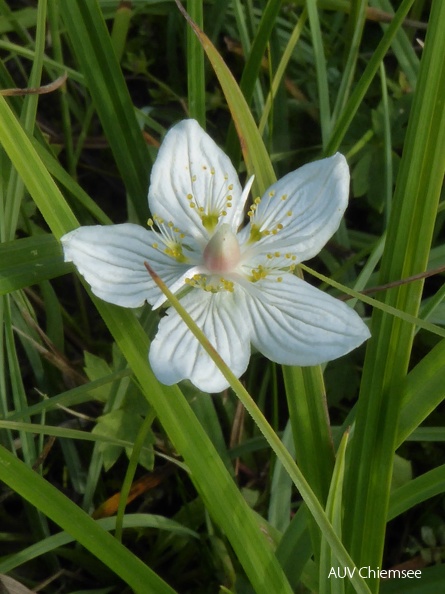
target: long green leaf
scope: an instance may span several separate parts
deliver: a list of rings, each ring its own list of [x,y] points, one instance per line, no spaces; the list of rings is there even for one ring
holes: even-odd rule
[[[101,560],[139,594],[146,594],[147,590],[157,594],[173,594],[174,590],[170,587],[140,560],[102,528],[91,518],[57,489],[51,485],[7,450],[0,446],[0,479],[21,496],[35,506],[72,536],[81,544]]]
[[[106,135],[108,139],[118,167],[136,211],[141,222],[146,220],[148,215],[147,196],[148,185],[149,155],[145,145],[137,122],[133,105],[111,42],[110,37],[96,0],[63,0],[60,4],[60,10],[70,38]]]
[[[0,560],[0,573],[8,573],[20,565],[74,541],[74,537],[66,532],[60,532],[7,557],[8,558]],[[200,538],[197,533],[173,520],[152,514],[127,514],[124,518],[123,525],[124,529],[133,528],[137,529],[146,528],[153,528],[159,530],[163,530],[186,537],[195,538]],[[95,522],[100,529],[109,532],[115,530],[116,524],[116,517],[96,519]]]
[[[406,375],[414,334],[412,326],[375,309],[372,320],[372,337],[368,344],[361,387],[354,438],[351,442],[351,455],[345,500],[347,512],[345,519],[345,533],[348,537],[351,553],[358,565],[380,566],[382,558],[387,510],[389,497],[393,454],[395,449],[398,417],[401,405],[400,386]],[[445,40],[441,25],[445,18],[445,3],[433,0],[429,29],[422,58],[419,79],[407,132],[382,261],[380,283],[402,278],[426,270],[436,214],[445,168],[445,61]],[[417,282],[402,286],[388,293],[384,302],[412,315],[416,315],[419,307],[423,282]],[[378,589],[377,579],[370,578],[373,591]]]
[[[445,465],[442,465],[410,481],[406,484],[394,491],[391,496],[388,512],[388,521],[407,511],[416,505],[434,496],[445,492]]]
[[[325,153],[329,155],[334,153],[338,150],[343,139],[348,130],[351,123],[368,90],[370,85],[380,66],[380,64],[389,48],[394,37],[401,26],[412,5],[415,0],[403,0],[391,23],[385,32],[378,46],[369,60],[367,65],[360,79],[357,83],[348,101],[338,118],[334,123],[331,134],[325,149]]]

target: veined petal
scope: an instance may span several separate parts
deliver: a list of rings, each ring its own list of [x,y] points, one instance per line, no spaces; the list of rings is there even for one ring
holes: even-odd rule
[[[219,392],[228,387],[227,381],[175,310],[170,308],[160,322],[158,332],[150,347],[149,358],[153,371],[160,381],[168,385],[178,382],[183,379],[188,379],[200,390],[212,393]],[[182,304],[232,371],[238,377],[246,370],[250,356],[248,317],[246,313],[245,296],[243,291],[210,293],[197,288],[180,299]]]
[[[241,239],[245,242],[250,242],[256,253],[265,253],[271,251],[284,250],[297,256],[297,263],[309,259],[317,254],[337,229],[347,206],[349,191],[349,168],[343,155],[338,153],[332,157],[307,164],[293,172],[289,173],[270,187],[253,209],[250,223],[241,233]]]
[[[235,232],[241,223],[243,216],[242,190],[235,170],[230,160],[195,120],[183,120],[168,131],[162,143],[151,173],[151,182],[148,199],[151,212],[166,221],[171,221],[184,233],[206,240],[217,225],[227,223]]]
[[[279,283],[272,275],[251,286],[248,303],[252,327],[252,344],[269,359],[281,364],[305,366],[315,365],[332,360],[344,355],[362,344],[370,335],[369,330],[357,313],[344,303],[315,288],[293,275],[287,273]]]
[[[94,294],[107,302],[121,306],[133,308],[141,306],[146,301],[152,304],[163,295],[150,276],[144,265],[144,261],[148,261],[168,286],[175,283],[190,266],[179,263],[153,247],[154,233],[132,223],[108,226],[89,226],[81,227],[63,236],[61,240],[63,246],[65,261],[73,262],[81,274],[90,285]]]

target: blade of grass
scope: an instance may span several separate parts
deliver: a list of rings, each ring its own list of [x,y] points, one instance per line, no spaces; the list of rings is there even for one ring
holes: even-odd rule
[[[326,506],[326,513],[331,522],[333,527],[340,539],[342,531],[342,520],[343,510],[342,501],[343,487],[345,472],[346,448],[348,440],[348,433],[345,433],[342,438],[338,449]],[[321,548],[319,578],[319,594],[344,594],[345,588],[345,584],[343,580],[330,578],[330,570],[337,565],[337,560],[335,556],[328,546],[327,542],[323,537]]]
[[[395,446],[399,447],[432,411],[445,399],[445,340],[442,340],[411,370],[402,386],[402,403]]]
[[[304,9],[297,23],[294,28],[284,51],[272,82],[271,88],[264,107],[258,127],[260,133],[263,134],[275,96],[282,81],[287,67],[300,37],[307,19],[307,10]]]
[[[277,17],[281,6],[281,0],[269,0],[262,13],[261,19],[251,47],[248,41],[248,34],[246,29],[243,47],[246,57],[246,61],[239,85],[241,91],[248,106],[250,106],[255,90],[258,86],[261,64]],[[239,162],[239,142],[232,125],[229,130],[226,147],[227,151],[235,165]],[[256,109],[259,114],[263,111],[263,97],[257,93],[256,102]],[[243,2],[236,2],[236,6],[238,12],[242,12]],[[238,25],[243,21],[241,16],[237,19]]]
[[[174,590],[170,587],[140,560],[102,528],[84,512],[64,495],[4,448],[0,446],[0,479],[66,531],[78,542],[102,561],[138,593],[145,594],[148,588],[150,592],[162,594],[173,594]]]
[[[419,59],[417,55],[412,42],[403,28],[400,28],[395,37],[392,43],[392,48],[402,70],[406,77],[410,86],[413,91],[416,87],[419,69]],[[373,4],[390,15],[394,13],[390,0],[371,0],[370,4]],[[387,24],[381,24],[383,31],[387,28]]]
[[[351,458],[346,485],[345,502],[348,512],[345,517],[344,533],[348,537],[351,553],[358,565],[381,566],[392,469],[392,460],[395,449],[398,417],[401,405],[400,386],[406,375],[414,333],[412,326],[376,309],[372,319],[372,337],[368,344],[358,405],[354,437],[351,441]],[[436,214],[445,168],[445,66],[442,57],[445,53],[445,40],[440,24],[445,20],[445,3],[433,1],[428,32],[421,62],[419,80],[409,121],[406,139],[396,187],[381,268],[380,282],[384,283],[426,270]],[[411,315],[417,314],[421,297],[423,281],[395,288],[386,295],[385,303]],[[376,578],[369,578],[372,591],[377,591],[378,585]]]
[[[359,54],[359,50],[366,18],[367,0],[358,0],[350,3],[351,8],[347,28],[347,39],[351,40],[347,42],[347,55],[338,92],[337,95],[335,105],[333,109],[332,122],[335,123],[339,115],[343,110],[351,91],[356,67]]]
[[[60,10],[70,38],[103,127],[131,200],[140,221],[145,221],[148,215],[147,196],[148,184],[149,156],[138,125],[133,105],[113,48],[108,31],[97,3],[86,0],[72,0],[60,3]]]
[[[445,489],[445,465],[442,465],[429,471],[414,479],[392,492],[389,505],[388,514],[388,521],[409,510],[420,503],[430,498],[444,493]]]
[[[307,0],[306,5],[310,27],[316,69],[321,131],[322,143],[325,150],[331,134],[331,115],[329,89],[327,74],[327,68],[318,12],[317,0]]]
[[[188,95],[189,115],[198,121],[203,128],[205,128],[206,122],[205,80],[204,57],[203,49],[199,41],[189,27],[187,30],[187,67]],[[187,0],[187,9],[193,20],[199,24],[201,29],[203,26],[203,4],[202,0]]]
[[[51,235],[41,235],[36,237],[26,238],[0,244],[0,296],[32,285],[45,280],[57,277],[66,273],[66,266],[63,262],[62,253],[60,247]]]
[[[346,105],[334,123],[327,143],[325,147],[325,154],[329,155],[333,154],[338,150],[343,139],[348,130],[353,119],[368,90],[371,83],[379,68],[380,64],[389,48],[394,37],[401,26],[412,5],[415,0],[403,0],[392,21],[385,32],[378,46],[372,55],[360,79],[357,83]]]
[[[23,564],[49,552],[54,551],[59,548],[74,541],[76,539],[66,532],[61,532],[50,536],[44,540],[28,547],[19,552],[8,556],[8,558],[0,560],[0,573],[8,573]],[[151,528],[168,531],[174,534],[178,534],[184,537],[199,538],[198,534],[192,530],[172,520],[160,516],[149,514],[127,514],[124,518],[124,529],[133,528],[137,529],[144,528]],[[93,521],[103,530],[109,532],[114,530],[116,525],[116,518],[112,517],[98,519]]]

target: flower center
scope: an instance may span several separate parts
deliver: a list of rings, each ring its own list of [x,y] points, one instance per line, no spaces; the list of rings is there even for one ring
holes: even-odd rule
[[[238,241],[235,235],[228,224],[222,224],[207,244],[203,254],[205,264],[210,273],[221,273],[228,272],[234,269],[239,262],[240,258],[240,249]]]

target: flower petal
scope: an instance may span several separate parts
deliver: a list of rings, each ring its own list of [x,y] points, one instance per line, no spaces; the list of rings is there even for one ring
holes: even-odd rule
[[[195,120],[185,120],[172,127],[164,138],[151,174],[151,182],[148,199],[151,212],[166,221],[171,221],[183,232],[205,240],[210,236],[203,222],[203,216],[225,212],[220,217],[219,223],[228,223],[235,232],[241,223],[243,216],[242,190],[235,170],[230,160]]]
[[[257,240],[252,246],[257,254],[271,251],[284,250],[297,256],[297,263],[309,259],[316,255],[338,228],[347,205],[349,192],[349,168],[343,155],[338,153],[332,157],[307,164],[295,171],[288,174],[271,186],[254,209],[250,224],[241,233],[241,241],[247,241],[251,233]],[[266,236],[261,233],[268,230]]]
[[[357,313],[344,303],[319,290],[293,275],[287,274],[280,283],[272,275],[250,287],[248,302],[252,326],[252,344],[269,359],[282,364],[307,366],[320,364],[338,358],[356,348],[370,336],[369,330]]]
[[[219,392],[228,387],[227,381],[175,310],[170,308],[160,322],[158,332],[150,347],[149,358],[153,371],[160,381],[168,385],[173,384],[183,379],[189,379],[200,390],[212,393]],[[234,374],[238,377],[246,370],[250,356],[248,320],[244,291],[210,293],[197,288],[181,298],[181,303],[204,333]]]
[[[81,227],[61,237],[64,253],[65,261],[73,262],[91,287],[94,294],[106,301],[121,306],[134,308],[140,306],[146,301],[153,303],[163,295],[150,276],[144,265],[144,261],[148,261],[168,286],[176,282],[190,266],[179,263],[152,247],[154,236],[152,232],[132,223],[108,226],[89,226]]]

